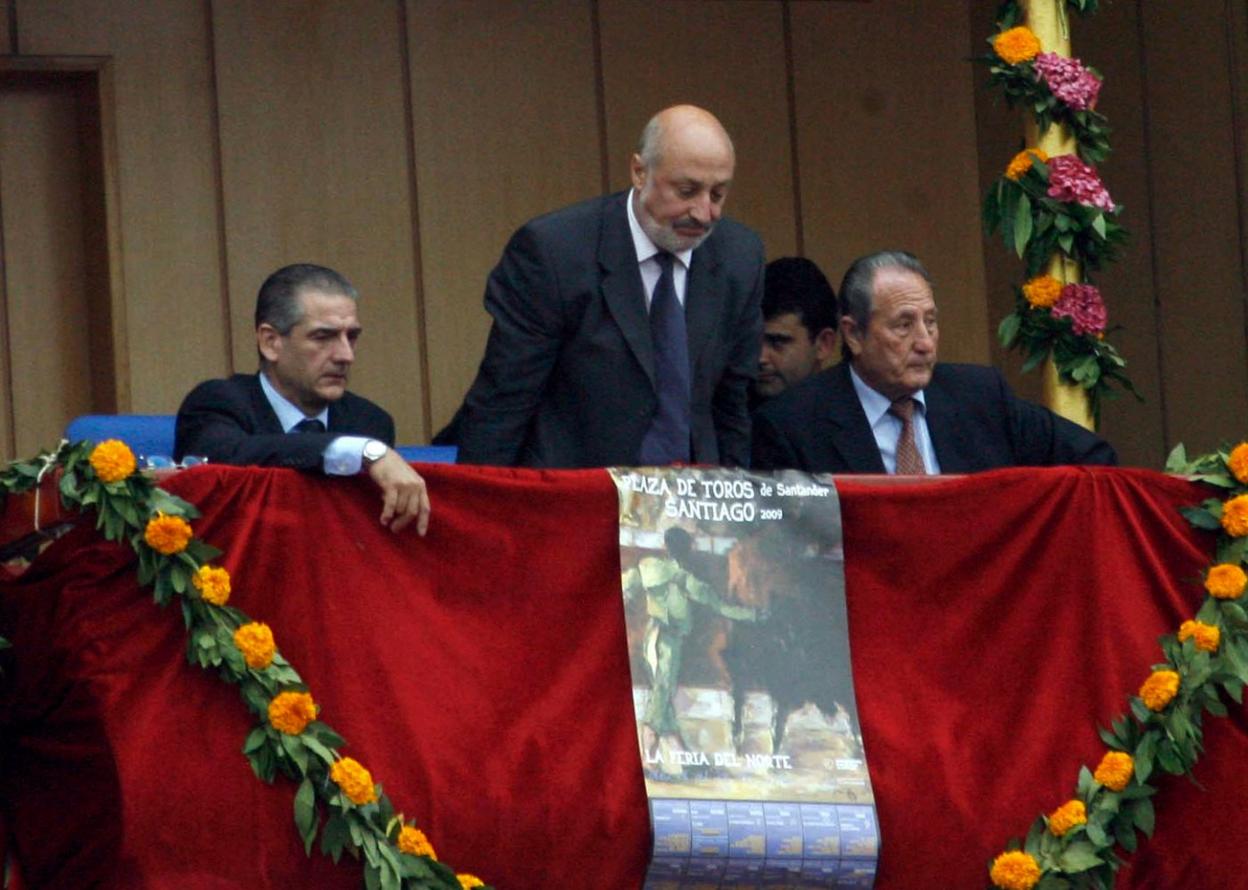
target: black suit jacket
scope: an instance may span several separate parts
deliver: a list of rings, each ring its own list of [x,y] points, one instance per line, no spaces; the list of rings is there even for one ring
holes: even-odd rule
[[[458,430],[459,462],[548,467],[585,467],[634,464],[657,404],[654,359],[644,288],[626,214],[626,192],[581,203],[530,221],[514,234],[487,283],[484,305],[494,320],[484,358],[461,411]],[[685,300],[689,351],[692,367],[692,456],[698,463],[746,465],[749,455],[747,388],[756,371],[760,344],[763,255],[761,240],[745,226],[723,219],[692,255]]]
[[[965,473],[1002,467],[1080,464],[1116,464],[1116,454],[1110,445],[1094,434],[1044,408],[1016,397],[996,369],[973,365],[938,363],[924,394],[927,425],[942,473]],[[753,462],[757,469],[789,468],[812,472],[884,474],[886,469],[851,380],[848,363],[844,362],[801,382],[762,406],[754,416]]]
[[[390,415],[372,402],[350,393],[329,404],[328,432],[286,434],[263,391],[257,375],[236,374],[229,378],[210,380],[200,384],[184,399],[177,415],[175,433],[175,461],[188,454],[206,456],[210,462],[238,465],[282,466],[303,469],[322,469],[322,452],[333,439],[342,435],[358,435],[378,439],[393,447],[396,429]]]

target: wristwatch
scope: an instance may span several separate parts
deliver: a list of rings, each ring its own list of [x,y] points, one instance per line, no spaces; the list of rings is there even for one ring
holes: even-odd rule
[[[365,444],[362,451],[362,463],[363,467],[367,468],[386,455],[388,448],[383,442],[375,439],[369,439]]]

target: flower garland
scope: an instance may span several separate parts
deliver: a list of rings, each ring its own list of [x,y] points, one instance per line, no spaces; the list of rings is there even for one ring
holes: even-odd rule
[[[488,886],[476,876],[456,872],[440,861],[425,834],[399,814],[362,764],[337,752],[346,741],[317,716],[320,709],[295,669],[280,655],[271,629],[228,604],[233,585],[227,569],[209,564],[221,551],[194,537],[192,522],[200,513],[189,503],[164,491],[136,470],[135,456],[123,442],[109,439],[99,444],[62,442],[56,451],[42,453],[32,461],[11,463],[0,475],[0,491],[18,493],[34,488],[50,467],[61,469],[60,500],[68,510],[96,510],[96,526],[107,540],[129,543],[138,556],[138,583],[152,586],[156,604],[163,606],[178,596],[188,636],[187,660],[238,686],[248,708],[259,721],[242,746],[256,776],[270,785],[279,772],[298,783],[294,805],[295,823],[309,855],[319,830],[321,851],[337,863],[345,849],[364,862],[364,886],[369,890],[464,890]]]
[[[1003,347],[1024,351],[1023,372],[1030,371],[1051,355],[1061,380],[1088,391],[1094,418],[1099,418],[1101,397],[1114,394],[1112,382],[1140,397],[1124,371],[1126,362],[1106,338],[1107,313],[1101,293],[1087,276],[1112,260],[1127,234],[1116,221],[1123,208],[1114,202],[1094,166],[1110,154],[1107,119],[1094,109],[1104,78],[1081,61],[1042,51],[1040,40],[1025,24],[1018,0],[1008,0],[998,9],[998,32],[988,41],[993,51],[980,59],[988,65],[991,85],[1001,89],[1009,106],[1021,105],[1031,113],[1041,134],[1053,125],[1067,128],[1074,138],[1077,153],[1051,157],[1036,147],[1018,152],[984,199],[983,222],[990,235],[999,229],[1007,247],[1025,261],[1027,281],[1015,288],[1015,307],[997,329]],[[1065,269],[1077,263],[1081,280],[1064,283],[1043,272],[1057,256]],[[1068,0],[1058,6],[1064,20],[1066,6],[1086,15],[1097,12],[1097,0]]]
[[[1194,527],[1219,532],[1214,563],[1204,575],[1205,599],[1196,614],[1160,640],[1164,660],[1154,666],[1130,701],[1130,711],[1099,732],[1108,749],[1094,770],[1080,768],[1074,797],[1046,815],[1038,816],[1021,845],[1016,839],[988,865],[991,884],[1004,890],[1030,890],[1034,887],[1111,888],[1121,860],[1113,848],[1117,845],[1130,854],[1138,845],[1137,831],[1152,836],[1155,818],[1152,796],[1157,789],[1149,781],[1158,771],[1175,775],[1190,773],[1203,749],[1203,713],[1226,717],[1227,709],[1220,692],[1240,705],[1248,678],[1248,614],[1242,602],[1248,579],[1243,567],[1248,560],[1248,441],[1232,448],[1189,461],[1181,444],[1169,456],[1165,470],[1213,485],[1227,493],[1181,511]]]

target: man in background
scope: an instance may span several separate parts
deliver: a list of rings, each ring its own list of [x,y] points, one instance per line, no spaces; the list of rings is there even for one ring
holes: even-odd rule
[[[826,277],[815,263],[803,257],[783,257],[770,261],[765,267],[765,285],[762,306],[764,325],[758,377],[752,389],[752,403],[754,408],[816,372],[830,367],[836,362],[836,333],[838,324],[836,296]]]
[[[383,501],[380,523],[397,532],[414,520],[421,536],[427,529],[430,507],[424,479],[394,450],[395,428],[391,416],[378,406],[346,389],[361,327],[357,317],[357,291],[344,277],[330,268],[309,264],[285,266],[268,277],[258,292],[255,319],[260,372],[200,383],[183,401],[176,420],[175,460],[189,454],[206,456],[211,462],[241,465],[282,466],[341,475],[368,474],[381,490]]]
[[[1000,467],[1116,463],[1115,451],[1098,436],[1040,406],[1016,398],[995,368],[937,362],[938,315],[929,275],[917,258],[903,251],[885,251],[859,258],[847,271],[840,290],[840,329],[844,361],[830,370],[817,373],[762,407],[755,416],[753,455],[756,469],[791,468],[810,472],[902,474],[964,473]]]
[[[630,162],[632,190],[587,201],[530,221],[514,234],[487,283],[484,305],[493,319],[486,352],[456,422],[460,462],[539,467],[587,467],[687,463],[746,465],[749,457],[748,385],[756,372],[761,328],[763,249],[758,236],[721,215],[736,169],[733,144],[717,118],[701,108],[681,104],[658,113],[648,122]]]

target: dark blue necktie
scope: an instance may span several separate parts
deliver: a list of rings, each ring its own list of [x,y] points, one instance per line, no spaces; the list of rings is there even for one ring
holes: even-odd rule
[[[658,407],[643,441],[638,464],[646,466],[661,466],[690,460],[691,372],[688,351],[684,309],[676,295],[673,273],[673,254],[661,252],[655,256],[662,271],[653,293],[650,308],[650,327],[654,347]]]
[[[326,432],[325,424],[319,419],[315,418],[305,418],[294,425],[291,429],[291,433]]]

